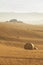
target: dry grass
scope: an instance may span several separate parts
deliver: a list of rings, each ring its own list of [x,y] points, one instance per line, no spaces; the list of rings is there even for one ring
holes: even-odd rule
[[[10,65],[8,64],[13,65],[37,65],[35,64],[40,65],[42,65],[43,63],[43,50],[32,50],[34,51],[30,50],[32,51],[28,50],[25,50],[20,48],[7,46],[5,45],[0,44],[0,64],[5,65]],[[30,64],[30,62],[31,62],[31,63]]]
[[[22,23],[9,23],[5,22],[7,23],[0,23],[0,65],[43,65],[43,26],[39,26],[26,24]],[[24,44],[27,42],[31,42],[37,47],[38,47],[39,50],[25,50],[24,48]]]

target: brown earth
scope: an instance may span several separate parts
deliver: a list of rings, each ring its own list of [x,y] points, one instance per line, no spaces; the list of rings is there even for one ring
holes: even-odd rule
[[[43,65],[43,26],[39,25],[31,25],[23,23],[19,23],[7,22],[3,22],[5,23],[0,23],[0,65]],[[28,42],[32,42],[37,48],[38,46],[38,50],[25,50],[24,48],[24,44]]]

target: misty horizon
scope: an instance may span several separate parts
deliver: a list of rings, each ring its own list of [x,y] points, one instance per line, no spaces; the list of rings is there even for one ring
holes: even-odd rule
[[[36,12],[30,13],[20,13],[8,12],[0,12],[0,22],[3,21],[4,22],[5,21],[9,21],[11,19],[17,19],[19,21],[23,21],[24,23],[33,24],[43,24],[43,13],[34,13]]]
[[[43,0],[0,0],[0,22],[5,21],[12,19],[17,19],[19,22],[19,20],[25,22],[23,23],[34,24],[43,24]]]

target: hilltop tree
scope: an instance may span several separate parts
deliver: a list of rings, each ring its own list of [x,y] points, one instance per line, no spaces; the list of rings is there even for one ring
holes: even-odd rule
[[[8,22],[17,22],[17,19],[12,19]]]

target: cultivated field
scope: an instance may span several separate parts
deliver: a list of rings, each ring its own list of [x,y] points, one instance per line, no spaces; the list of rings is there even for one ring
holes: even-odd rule
[[[0,23],[0,65],[43,65],[43,26],[41,25],[31,25],[23,23],[19,23],[7,22],[3,22],[5,23]],[[37,48],[38,46],[38,50],[28,50],[24,49],[24,45],[28,42],[32,42]]]

